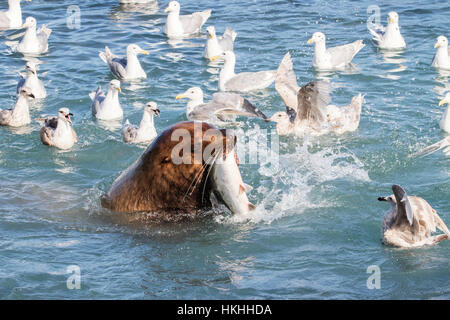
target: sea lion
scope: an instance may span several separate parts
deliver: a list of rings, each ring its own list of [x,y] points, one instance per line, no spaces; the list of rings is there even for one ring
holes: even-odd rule
[[[236,137],[224,129],[220,130],[205,122],[186,121],[178,123],[167,129],[160,134],[132,166],[123,172],[113,183],[107,194],[101,197],[101,206],[116,212],[124,212],[128,213],[145,212],[181,213],[194,214],[200,209],[211,208],[210,196],[213,190],[213,182],[209,174],[213,163],[220,155],[224,156],[235,146]]]

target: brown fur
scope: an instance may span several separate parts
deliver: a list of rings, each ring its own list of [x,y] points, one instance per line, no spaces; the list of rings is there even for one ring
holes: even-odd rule
[[[211,136],[204,134],[209,129],[218,130],[207,123],[195,123],[202,130],[197,130],[194,138],[194,121],[177,123],[160,134],[135,163],[131,166],[120,176],[114,182],[108,193],[100,199],[102,206],[116,212],[173,212],[194,213],[198,210],[212,206],[209,199],[211,186],[208,180],[209,165],[202,158],[201,163],[194,163],[194,152],[190,153],[191,164],[175,164],[171,157],[173,148],[183,141],[183,145],[187,145],[194,151],[194,144],[201,144],[202,153],[211,142]],[[186,129],[194,139],[178,139],[172,142],[172,133],[178,129]],[[226,144],[225,138],[220,141],[215,141],[216,145],[221,148]],[[221,134],[225,136],[225,131],[221,129]]]

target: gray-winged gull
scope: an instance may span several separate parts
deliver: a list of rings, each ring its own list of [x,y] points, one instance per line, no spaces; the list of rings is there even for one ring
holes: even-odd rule
[[[381,49],[394,50],[398,50],[406,48],[406,44],[404,39],[400,32],[399,21],[399,15],[393,11],[388,13],[388,23],[385,29],[382,25],[376,24],[369,24],[368,28],[373,38],[374,43]]]
[[[227,26],[223,35],[217,38],[215,27],[213,26],[208,26],[206,29],[207,35],[207,39],[203,57],[207,59],[211,59],[212,57],[221,55],[224,51],[233,51],[234,46],[234,42],[237,35],[237,33]]]
[[[236,59],[235,54],[231,51],[226,51],[219,56],[216,56],[211,59],[213,61],[219,58],[223,58],[225,61],[219,75],[219,91],[233,91],[242,92],[263,89],[269,86],[274,82],[276,74],[276,70],[252,72],[235,73],[235,67]]]
[[[308,44],[315,43],[313,65],[316,69],[329,70],[338,69],[342,69],[349,64],[350,64],[353,58],[365,45],[362,40],[358,40],[352,43],[335,47],[326,48],[326,39],[324,34],[320,32],[315,32],[312,37],[308,40]]]
[[[44,126],[41,128],[40,133],[41,140],[44,145],[52,146],[61,149],[68,149],[72,147],[74,143],[78,141],[77,135],[72,127],[72,122],[70,118],[73,115],[68,108],[60,108],[56,117],[55,116],[44,119]]]
[[[126,54],[126,58],[121,58],[115,55],[111,52],[107,46],[105,48],[105,52],[100,52],[99,55],[100,57],[109,67],[114,76],[121,80],[132,80],[142,78],[148,78],[140,63],[137,57],[138,54],[142,54],[149,55],[148,51],[144,50],[136,44],[131,44],[127,46]]]
[[[26,74],[20,73],[21,78],[18,83],[17,88],[17,94],[19,94],[22,88],[26,87],[30,88],[32,93],[36,99],[41,99],[46,97],[46,90],[42,81],[38,78],[36,64],[29,60],[26,64]]]
[[[31,121],[29,110],[28,98],[34,98],[34,96],[29,88],[26,87],[21,89],[19,96],[15,105],[12,109],[4,110],[0,110],[0,125],[8,126],[17,127],[23,126],[30,123]]]
[[[120,81],[116,80],[111,80],[109,84],[109,88],[106,97],[100,86],[94,91],[89,94],[90,97],[93,102],[92,105],[92,115],[97,118],[101,120],[115,120],[123,118],[123,110],[119,102],[118,93],[121,92]]]
[[[52,31],[52,30],[43,25],[38,30],[36,29],[37,23],[35,18],[31,17],[27,17],[22,27],[27,28],[26,32],[20,42],[14,41],[8,41],[4,43],[9,46],[10,46],[13,51],[17,51],[26,54],[40,54],[44,53],[48,51],[48,39]]]
[[[317,82],[313,81],[302,87],[298,86],[291,58],[288,52],[284,57],[277,72],[277,76],[275,82],[275,87],[286,105],[286,112],[277,112],[267,120],[275,122],[278,135],[302,135],[306,133],[313,135],[319,135],[331,132],[340,133],[356,130],[359,125],[361,109],[363,98],[361,94],[353,98],[351,103],[347,106],[343,107],[339,107],[327,104],[331,101],[331,87],[329,83],[321,81]]]
[[[437,38],[437,41],[434,46],[437,50],[432,62],[432,66],[435,67],[450,70],[450,48],[448,44],[448,38],[442,35]]]
[[[266,117],[259,109],[254,106],[246,99],[235,93],[219,92],[215,93],[209,102],[205,103],[203,99],[203,92],[201,88],[197,87],[187,89],[183,94],[176,95],[176,99],[187,98],[188,100],[186,111],[187,118],[190,120],[209,121],[215,124],[226,124],[226,121],[233,120],[238,116],[255,117],[266,119]]]
[[[164,33],[169,37],[175,38],[179,38],[190,35],[195,34],[200,32],[203,25],[211,15],[211,9],[205,10],[201,12],[195,12],[191,14],[187,15],[180,15],[180,4],[176,1],[171,1],[165,11],[169,13],[167,19],[164,30]]]
[[[150,101],[152,102],[148,102],[144,108],[143,116],[139,126],[131,125],[127,119],[122,129],[121,133],[123,141],[127,143],[135,143],[150,142],[156,138],[157,134],[154,124],[154,115],[160,116],[160,111],[157,106],[156,102]]]
[[[408,196],[403,188],[398,185],[393,185],[392,188],[394,194],[386,197],[379,197],[378,200],[388,202],[393,207],[385,214],[382,224],[382,239],[385,244],[400,247],[407,247],[409,248],[435,244],[450,237],[450,232],[445,224],[434,209],[430,205],[429,203],[422,198],[414,196]],[[438,228],[445,233],[434,236],[430,235],[437,231]]]

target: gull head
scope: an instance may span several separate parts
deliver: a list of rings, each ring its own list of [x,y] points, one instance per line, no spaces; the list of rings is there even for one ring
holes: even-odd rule
[[[153,101],[149,101],[145,106],[144,111],[149,113],[150,114],[154,114],[158,116],[160,116],[160,111],[157,106],[157,103]]]
[[[178,12],[179,14],[180,10],[180,5],[178,1],[171,1],[168,6],[165,10],[166,14],[168,12]]]
[[[63,107],[65,108],[60,108],[58,112],[58,120],[60,119],[71,124],[72,124],[72,122],[70,118],[72,116],[73,118],[73,114],[70,112],[69,108],[67,108]]]
[[[289,115],[285,112],[276,112],[270,117],[266,119],[266,122],[274,122],[281,125],[289,125],[289,123],[291,123]]]
[[[440,47],[444,48],[448,48],[448,40],[445,36],[441,35],[442,36],[437,37],[437,40],[434,46],[436,48],[440,48]]]
[[[450,102],[450,92],[447,92],[445,96],[441,101],[440,99],[439,106],[441,106],[445,104],[449,104]]]
[[[147,51],[142,49],[139,45],[135,44],[129,44],[127,48],[127,55],[130,54],[135,54],[133,55],[142,54],[147,55],[150,53]]]
[[[37,23],[36,19],[35,18],[30,16],[31,17],[27,17],[24,24],[23,23],[22,28],[25,28],[36,27]]]
[[[398,24],[399,18],[398,14],[396,12],[392,11],[388,13],[388,23],[391,24]]]
[[[221,58],[225,60],[225,62],[235,62],[235,56],[234,52],[230,51],[225,51],[220,55],[211,57],[210,61],[214,61]]]
[[[208,26],[206,29],[206,31],[208,35],[212,40],[216,35],[215,27],[213,26]]]
[[[395,195],[389,195],[391,196],[378,197],[378,201],[388,202],[392,207],[396,207],[397,203],[396,200]]]
[[[187,90],[182,94],[177,95],[176,98],[177,99],[187,98],[188,99],[191,101],[203,101],[203,93],[201,88],[197,87],[192,87]]]
[[[34,62],[30,61],[29,60],[26,64],[26,70],[34,74],[36,74],[36,64]]]
[[[110,90],[116,90],[120,92],[122,92],[120,85],[120,81],[115,79],[113,80],[111,80],[109,84],[110,88]]]
[[[23,87],[20,91],[20,95],[27,98],[31,98],[34,99],[35,97],[33,93],[32,92],[31,88],[27,87]]]
[[[325,39],[325,35],[321,32],[315,32],[312,36],[308,41],[307,43],[309,44],[314,43],[325,43],[326,37]]]

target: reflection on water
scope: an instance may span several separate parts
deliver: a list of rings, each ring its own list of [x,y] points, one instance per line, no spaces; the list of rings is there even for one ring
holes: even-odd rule
[[[122,20],[133,20],[135,16],[135,13],[147,14],[150,15],[158,13],[159,9],[158,2],[156,1],[151,1],[147,3],[140,4],[136,3],[126,3],[120,4],[112,8],[109,15],[110,18],[117,21]]]

